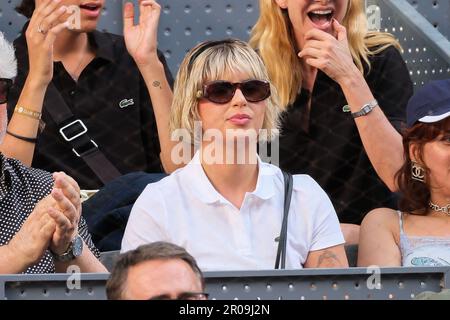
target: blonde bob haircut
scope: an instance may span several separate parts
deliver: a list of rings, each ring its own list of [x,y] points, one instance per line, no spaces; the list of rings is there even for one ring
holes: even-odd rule
[[[279,7],[275,0],[259,0],[260,12],[259,18],[252,31],[251,38],[249,42],[251,46],[258,49],[261,56],[267,67],[271,80],[278,91],[280,99],[280,104],[283,110],[289,105],[293,103],[302,86],[302,78],[300,60],[297,54],[298,50],[293,30],[287,11]],[[342,24],[346,28],[350,51],[356,66],[364,74],[364,63],[367,68],[366,72],[370,71],[370,64],[369,57],[379,53],[391,45],[401,50],[400,45],[391,34],[380,32],[369,32],[365,11],[364,0],[349,0],[348,8]]]
[[[234,39],[228,39],[220,41],[212,41],[202,42],[190,50],[184,58],[179,68],[174,86],[173,100],[171,110],[171,115],[170,128],[172,132],[178,129],[185,129],[189,132],[192,143],[194,140],[194,121],[201,121],[198,110],[198,103],[197,92],[202,89],[203,84],[211,81],[227,79],[225,78],[234,73],[244,73],[250,78],[269,81],[269,77],[267,71],[263,62],[257,53],[246,43],[240,40]],[[273,129],[278,129],[278,117],[280,108],[279,105],[277,92],[274,86],[270,84],[271,95],[266,101],[266,108],[262,128],[268,131],[267,138],[264,134],[259,136],[260,140],[273,139],[276,133]]]

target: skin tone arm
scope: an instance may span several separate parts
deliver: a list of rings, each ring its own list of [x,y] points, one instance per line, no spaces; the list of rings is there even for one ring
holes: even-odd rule
[[[42,112],[44,98],[47,87],[51,80],[53,75],[53,44],[58,34],[67,27],[66,23],[55,24],[62,15],[66,12],[67,8],[63,6],[57,9],[59,3],[52,0],[41,0],[36,2],[36,7],[26,32],[26,36],[29,54],[30,70],[18,101],[17,105],[36,112]],[[0,149],[7,157],[15,158],[20,160],[26,165],[31,166],[35,145],[34,143],[21,140],[10,135],[6,134]],[[13,113],[12,117],[8,125],[8,131],[17,135],[30,138],[36,138],[39,126],[39,120],[21,114]],[[43,28],[51,25],[56,25],[44,34],[38,32],[39,25]]]
[[[154,110],[161,149],[160,159],[166,172],[170,173],[180,166],[173,163],[171,159],[171,151],[177,142],[171,141],[171,135],[169,127],[170,117],[170,110],[173,96],[172,91],[166,78],[163,65],[157,55],[157,30],[161,8],[159,4],[152,0],[142,1],[139,1],[139,12],[140,10],[139,24],[134,25],[134,7],[132,3],[126,3],[124,10],[124,35],[126,44],[128,51],[135,61],[142,75],[148,89]]]
[[[327,33],[317,29],[311,29],[305,34],[306,43],[299,55],[308,65],[321,70],[340,85],[352,112],[357,112],[365,104],[372,101],[374,97],[364,77],[353,62],[348,45],[346,29],[334,19],[333,26],[337,34],[336,38]],[[392,192],[398,188],[394,178],[395,174],[400,168],[403,162],[402,145],[401,136],[390,123],[379,106],[368,114],[354,119],[367,155],[379,176]]]
[[[355,224],[341,223],[340,224],[341,230],[344,236],[346,246],[347,245],[349,245],[358,244],[359,238],[360,226]]]
[[[394,210],[385,208],[379,208],[381,209],[376,209],[367,214],[361,225],[358,253],[358,267],[366,267],[372,265],[376,265],[382,267],[392,267],[401,266],[401,253],[393,231],[394,228],[399,229],[398,220],[398,216]]]
[[[24,223],[21,228],[11,240],[8,244],[0,247],[0,274],[15,274],[20,273],[39,261],[49,245],[52,236],[56,229],[56,224],[52,218],[46,212],[45,205],[49,200],[49,196],[40,201]]]
[[[304,265],[305,268],[344,268],[348,267],[348,262],[343,244],[335,246],[320,250],[310,252],[306,261]]]
[[[78,226],[81,215],[81,210],[80,191],[77,183],[69,176],[62,172],[54,174],[55,186],[51,194],[57,205],[52,206],[48,210],[49,215],[53,218],[56,224],[56,229],[51,240],[49,248],[53,252],[59,254],[64,253],[69,246],[72,240],[78,232]],[[90,250],[88,246],[84,244],[82,255],[74,260],[67,262],[55,262],[55,267],[57,272],[66,272],[68,267],[72,265],[76,265],[80,268],[81,272],[107,272],[107,270],[93,254]]]
[[[40,201],[27,219],[22,227],[19,231],[7,245],[0,247],[0,274],[12,274],[24,272],[29,266],[36,264],[42,257],[47,248],[58,254],[64,253],[77,232],[79,219],[81,214],[81,205],[78,186],[72,178],[62,173],[54,173],[55,185],[50,195]],[[92,253],[85,244],[82,255],[74,260],[67,262],[55,262],[55,267],[57,272],[66,272],[69,265],[76,265],[80,268],[81,272],[108,272],[105,268]]]

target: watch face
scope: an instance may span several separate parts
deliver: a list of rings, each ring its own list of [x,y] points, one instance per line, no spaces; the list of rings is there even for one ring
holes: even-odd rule
[[[81,256],[83,249],[83,241],[81,237],[79,236],[78,236],[74,239],[73,248],[73,254],[76,258],[77,257]]]

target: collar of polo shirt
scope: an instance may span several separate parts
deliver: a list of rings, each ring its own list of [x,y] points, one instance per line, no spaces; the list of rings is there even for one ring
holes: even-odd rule
[[[190,186],[195,196],[202,202],[209,204],[217,202],[228,203],[229,201],[224,198],[214,187],[206,175],[200,163],[200,152],[197,151],[188,166],[192,166],[188,173],[192,176],[192,181],[197,181]],[[261,160],[259,156],[257,156],[258,166],[259,169],[258,174],[258,178],[256,187],[254,191],[249,193],[254,196],[264,200],[267,200],[275,195],[275,190],[273,184],[273,177],[276,173],[272,168],[265,166],[261,166]]]

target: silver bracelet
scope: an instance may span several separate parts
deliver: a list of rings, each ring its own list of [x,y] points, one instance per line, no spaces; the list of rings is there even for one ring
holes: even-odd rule
[[[362,106],[360,110],[351,114],[353,118],[358,118],[356,117],[364,116],[371,112],[378,104],[377,100],[374,99],[368,103]]]

